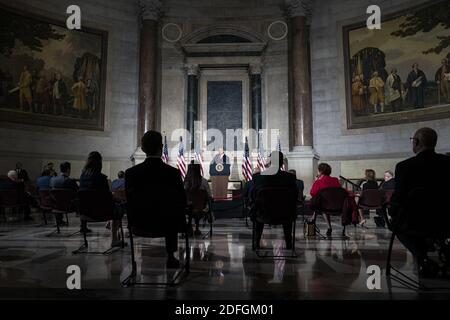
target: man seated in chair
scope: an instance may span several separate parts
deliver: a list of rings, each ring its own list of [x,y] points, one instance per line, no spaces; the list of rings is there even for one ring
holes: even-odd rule
[[[180,264],[174,255],[178,248],[178,233],[181,227],[186,227],[185,210],[187,203],[186,196],[180,171],[164,163],[161,158],[163,147],[162,136],[159,132],[153,131],[149,131],[142,137],[141,144],[142,151],[146,154],[146,159],[144,162],[126,170],[125,175],[125,187],[127,199],[128,218],[131,223],[132,228],[141,229],[145,233],[147,231],[158,236],[165,237],[166,252],[168,256],[166,264],[168,268],[178,268]]]
[[[0,180],[0,190],[18,190],[19,201],[24,203],[23,211],[25,220],[32,220],[31,215],[31,211],[30,206],[33,200],[30,194],[25,191],[25,186],[23,181],[19,180],[18,173],[14,170],[12,170],[7,173],[7,179]]]
[[[253,187],[251,199],[254,204],[258,191],[264,188],[286,188],[290,190],[295,194],[299,192],[296,181],[296,177],[292,174],[281,170],[284,162],[284,154],[278,151],[273,151],[268,160],[268,169],[261,173],[253,176]],[[292,222],[283,224],[283,227],[286,245],[286,249],[292,249]],[[256,221],[256,247],[259,248],[260,242],[264,227],[264,223]]]
[[[435,148],[437,144],[437,132],[430,128],[420,128],[411,139],[413,152],[417,155],[397,164],[395,171],[396,182],[395,189],[391,199],[392,207],[390,213],[393,219],[392,224],[400,241],[415,257],[419,266],[419,275],[426,277],[435,277],[440,270],[436,263],[428,258],[428,239],[423,234],[434,234],[446,232],[450,229],[450,223],[448,215],[448,208],[442,206],[448,196],[448,188],[441,187],[442,183],[450,181],[450,158],[444,155],[435,153]],[[412,196],[416,190],[421,190],[421,196]],[[417,207],[427,209],[416,212]],[[450,257],[446,256],[447,262]]]

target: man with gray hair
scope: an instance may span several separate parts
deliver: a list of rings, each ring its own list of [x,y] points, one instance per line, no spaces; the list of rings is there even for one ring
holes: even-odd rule
[[[0,180],[0,191],[5,190],[17,190],[20,202],[22,202],[26,204],[23,211],[25,220],[31,220],[31,216],[30,205],[32,201],[31,196],[25,191],[25,187],[23,181],[19,180],[18,173],[14,170],[10,170],[7,174],[7,179]]]
[[[398,238],[417,260],[419,267],[419,276],[434,277],[441,271],[437,263],[429,259],[427,254],[429,239],[443,241],[450,234],[450,217],[447,213],[447,208],[443,206],[448,195],[448,188],[441,188],[442,183],[450,180],[450,158],[444,155],[435,152],[438,137],[436,131],[430,128],[422,128],[417,130],[411,139],[413,152],[417,155],[397,164],[395,172],[396,182],[395,190],[391,200],[392,208],[388,211],[392,217],[392,227],[396,232]],[[450,257],[446,256],[446,267],[447,269]]]
[[[391,170],[387,170],[384,174],[384,181],[381,185],[380,188],[385,191],[388,190],[395,190],[395,183],[394,174]]]

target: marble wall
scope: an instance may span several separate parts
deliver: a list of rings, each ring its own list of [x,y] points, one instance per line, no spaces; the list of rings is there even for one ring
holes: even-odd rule
[[[342,1],[323,0],[314,2],[311,37],[312,92],[313,104],[314,134],[315,148],[322,161],[329,161],[333,166],[335,175],[341,174],[350,178],[360,177],[366,168],[374,168],[381,177],[384,170],[393,169],[398,161],[412,155],[411,146],[409,139],[417,128],[429,126],[437,130],[439,135],[438,150],[442,152],[450,152],[450,119],[446,119],[365,129],[358,129],[348,130],[346,124],[344,70],[342,40],[342,25],[362,21],[367,18],[366,9],[374,1],[362,0],[348,0]],[[398,11],[424,2],[416,0],[388,0],[375,2],[380,6],[382,14]]]
[[[138,10],[137,1],[112,0],[108,1],[79,0],[75,3],[81,7],[81,13],[82,25],[108,31],[107,73],[105,130],[103,132],[32,126],[28,125],[0,123],[0,175],[13,168],[16,161],[21,160],[33,179],[40,173],[43,165],[51,161],[57,164],[63,161],[71,161],[73,165],[73,176],[79,175],[85,158],[90,151],[97,150],[103,154],[105,162],[103,172],[111,177],[115,177],[117,171],[132,166],[129,157],[134,151],[136,144],[136,123],[138,88]],[[64,22],[67,18],[66,9],[74,1],[62,0],[24,0],[10,1],[0,0],[1,4],[10,7],[52,18]]]
[[[43,164],[51,160],[56,163],[66,160],[74,162],[74,175],[78,175],[86,155],[93,150],[101,151],[105,158],[105,173],[113,177],[118,170],[130,166],[129,156],[135,151],[137,115],[139,51],[139,17],[137,1],[113,0],[107,1],[79,0],[77,4],[82,8],[82,22],[91,27],[109,31],[105,131],[99,132],[0,123],[0,174],[12,168],[16,160],[21,160],[33,177],[37,176]],[[366,7],[372,3],[368,0],[314,1],[311,31],[311,60],[314,142],[314,147],[321,161],[328,161],[333,167],[335,175],[341,174],[350,178],[358,177],[366,167],[373,167],[381,176],[381,171],[394,168],[396,162],[411,155],[409,137],[418,127],[431,126],[439,132],[438,151],[450,152],[450,119],[364,129],[347,130],[346,120],[343,58],[341,24],[364,20]],[[261,58],[262,66],[262,118],[265,129],[279,129],[283,152],[288,152],[289,130],[287,40],[271,40],[267,34],[267,27],[274,21],[284,19],[281,0],[228,1],[210,0],[163,0],[164,15],[160,24],[161,29],[166,23],[175,23],[181,27],[183,37],[202,28],[221,25],[239,26],[264,39],[267,45]],[[159,128],[168,135],[169,146],[176,158],[180,129],[185,127],[186,120],[185,107],[187,75],[185,54],[179,44],[160,39],[161,61],[159,73],[160,89],[158,96],[160,107]],[[72,3],[67,0],[24,0],[12,1],[0,0],[0,3],[64,21],[66,17],[66,7]],[[423,0],[383,0],[377,2],[383,13],[393,12],[421,2]],[[300,173],[300,177],[311,177],[312,173]],[[309,164],[298,170],[313,170]],[[220,64],[222,60],[218,58],[214,61]],[[305,181],[308,186],[313,181]]]

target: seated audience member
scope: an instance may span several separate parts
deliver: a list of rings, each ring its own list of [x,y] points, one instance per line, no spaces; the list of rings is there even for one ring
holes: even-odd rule
[[[253,183],[254,185],[252,193],[253,194],[252,198],[256,200],[258,190],[269,187],[281,187],[291,189],[296,195],[298,192],[298,188],[296,182],[296,178],[290,173],[281,170],[284,162],[284,154],[278,151],[273,151],[269,157],[268,168],[272,165],[279,169],[274,175],[257,174],[253,176]],[[287,250],[292,249],[292,222],[283,224],[283,228]],[[256,221],[256,247],[259,248],[264,227],[264,223]],[[274,160],[278,157],[278,163],[271,164],[272,160]]]
[[[299,193],[299,199],[301,199],[303,198],[304,188],[304,182],[302,180],[298,179],[297,180],[297,175],[296,170],[292,169],[288,171],[288,172],[292,174],[296,177],[296,182]]]
[[[110,192],[110,188],[108,182],[107,176],[102,173],[102,157],[100,153],[96,151],[92,151],[89,155],[80,177],[80,190],[86,191],[87,190],[92,190]],[[111,246],[113,247],[122,245],[121,244],[119,232],[120,221],[121,217],[117,217],[117,219],[112,221],[111,228],[112,239],[111,240]],[[92,231],[87,228],[87,222],[82,220],[81,231],[90,232]]]
[[[25,204],[24,209],[24,220],[31,220],[31,211],[30,206],[33,202],[31,195],[26,192],[24,182],[21,180],[19,180],[17,172],[14,170],[12,170],[7,173],[7,179],[0,180],[0,190],[17,190],[18,192],[19,201]]]
[[[448,232],[450,224],[448,213],[442,206],[448,196],[448,188],[441,188],[442,182],[450,181],[450,158],[444,155],[435,152],[438,137],[436,131],[430,128],[420,128],[411,139],[413,151],[416,155],[397,164],[395,171],[396,187],[391,199],[391,208],[389,212],[393,219],[393,227],[397,232],[397,236],[400,241],[413,255],[417,260],[419,268],[419,275],[426,277],[435,277],[439,271],[438,264],[428,258],[428,239],[419,234],[426,232]],[[411,193],[418,190],[424,194],[423,198],[417,197],[411,199]],[[430,208],[428,210],[417,212],[413,209],[418,206]],[[450,258],[446,256],[446,262]],[[450,267],[447,262],[446,268]]]
[[[71,168],[71,164],[68,162],[64,162],[60,164],[60,170],[61,172],[59,176],[52,177],[50,181],[50,188],[53,189],[65,189],[78,190],[78,185],[75,180],[70,178]]]
[[[378,184],[376,180],[376,174],[374,170],[372,169],[369,169],[365,170],[365,178],[360,185],[360,186],[362,190],[373,189],[377,189],[379,188]]]
[[[363,191],[366,190],[370,190],[379,189],[379,186],[376,180],[376,174],[374,170],[372,169],[369,169],[365,170],[365,178],[360,185],[360,186]],[[362,228],[365,224],[366,220],[364,217],[364,213],[368,214],[368,210],[359,209],[358,211],[359,217],[359,224]]]
[[[258,166],[253,169],[252,180],[245,182],[244,189],[244,196],[249,205],[252,203],[254,199],[252,198],[253,194],[254,184],[254,180],[255,176],[260,174],[261,172],[259,167]]]
[[[126,170],[125,175],[125,186],[127,201],[127,211],[129,222],[132,228],[138,229],[141,225],[144,230],[153,229],[160,234],[165,237],[166,252],[168,256],[167,263],[167,268],[178,268],[180,264],[173,254],[177,251],[178,241],[178,235],[179,227],[186,227],[185,211],[186,207],[186,196],[180,171],[164,163],[161,158],[163,146],[162,136],[159,132],[153,131],[148,131],[143,136],[141,142],[141,147],[143,151],[147,156],[144,162]]]
[[[45,166],[44,165],[44,170],[49,170],[52,177],[57,176],[57,173],[55,169],[54,168],[54,163],[51,162],[49,163]]]
[[[18,178],[18,180],[23,182],[26,183],[30,180],[27,172],[24,168],[23,170],[23,165],[21,162],[17,162],[16,165],[15,171],[16,171]]]
[[[201,171],[200,164],[190,164],[184,181],[184,187],[187,193],[194,190],[205,190],[207,193],[209,198],[212,198],[212,195],[209,184],[207,180],[201,176]],[[195,216],[195,228],[194,235],[201,235],[201,231],[199,229],[199,223],[200,218]],[[190,217],[191,222],[190,220],[189,224],[192,225],[192,217]]]
[[[113,181],[111,185],[111,190],[113,191],[120,190],[124,190],[125,188],[125,175],[124,171],[119,171],[118,174],[118,178]]]
[[[311,203],[314,210],[314,204],[315,198],[321,189],[330,188],[341,188],[340,182],[339,182],[338,178],[332,177],[330,176],[332,171],[331,167],[326,163],[320,163],[318,166],[318,172],[316,176],[315,182],[313,184],[311,188],[310,194],[312,198]],[[327,236],[331,236],[332,232],[331,223],[331,218],[327,213],[324,217],[328,225],[328,228],[326,234]],[[316,212],[314,212],[313,219],[314,221],[316,218]]]
[[[36,181],[36,187],[38,191],[43,190],[48,190],[52,187],[50,187],[50,182],[52,178],[51,173],[48,169],[45,169],[41,174],[41,175]]]
[[[389,170],[384,173],[384,181],[381,185],[380,188],[385,191],[390,190],[395,190],[395,182],[394,173],[391,171]]]

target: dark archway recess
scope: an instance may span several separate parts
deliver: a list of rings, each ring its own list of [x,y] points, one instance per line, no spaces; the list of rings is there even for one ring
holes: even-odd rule
[[[220,44],[227,43],[251,43],[252,41],[243,37],[238,36],[230,34],[218,34],[220,35],[215,35],[209,36],[197,42],[197,43],[202,44],[207,44],[222,43]]]

